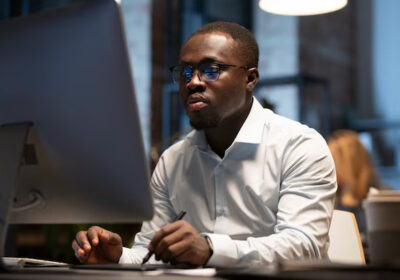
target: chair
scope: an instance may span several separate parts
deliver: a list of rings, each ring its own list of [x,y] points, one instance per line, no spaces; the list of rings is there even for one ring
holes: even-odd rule
[[[365,264],[365,260],[364,253],[358,228],[356,220],[354,214],[348,211],[334,210],[331,223],[329,232],[330,244],[328,250],[328,255],[329,259],[333,262],[350,264],[363,265]]]

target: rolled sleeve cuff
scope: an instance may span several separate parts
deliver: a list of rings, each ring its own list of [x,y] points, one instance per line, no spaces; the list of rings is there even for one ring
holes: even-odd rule
[[[123,248],[122,254],[121,256],[118,263],[121,264],[125,264],[130,263],[132,262],[130,257],[129,254],[129,249],[124,247]]]
[[[129,248],[123,247],[122,255],[121,256],[118,263],[121,264],[140,264],[142,261],[144,256],[148,253],[148,249],[144,247],[140,246],[135,246],[131,248]],[[148,262],[149,263],[154,263],[155,261],[154,256],[152,256]]]
[[[221,267],[233,265],[237,263],[237,254],[236,245],[233,240],[228,236],[230,235],[220,234],[202,233],[201,236],[207,236],[210,240],[212,244],[213,248],[213,253],[205,266],[210,266]]]

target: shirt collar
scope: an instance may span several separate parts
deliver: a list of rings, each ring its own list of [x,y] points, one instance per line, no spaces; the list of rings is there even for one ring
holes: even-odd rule
[[[206,150],[208,147],[208,145],[204,131],[205,130],[193,130],[188,134],[187,139],[192,142],[193,145],[198,147],[201,150]]]
[[[253,97],[252,107],[249,114],[236,137],[234,142],[251,143],[257,144],[261,143],[265,121],[266,115],[264,110],[260,103]]]
[[[252,107],[245,121],[235,139],[234,142],[248,143],[252,143],[257,144],[261,142],[262,138],[265,121],[266,116],[263,108],[256,98],[253,97]],[[208,145],[205,134],[203,130],[194,130],[188,134],[187,138],[191,141],[193,145],[198,146],[198,148],[204,150],[208,149]]]

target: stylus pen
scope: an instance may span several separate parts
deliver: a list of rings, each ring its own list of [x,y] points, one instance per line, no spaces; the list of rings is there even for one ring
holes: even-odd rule
[[[153,252],[148,252],[146,256],[144,257],[142,261],[142,265],[146,263],[151,257],[153,254]],[[185,216],[186,212],[187,211],[181,211],[177,216],[173,222],[180,220]]]

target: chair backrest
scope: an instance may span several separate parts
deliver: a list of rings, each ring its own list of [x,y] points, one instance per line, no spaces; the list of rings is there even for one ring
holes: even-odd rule
[[[335,210],[334,209],[331,224],[329,232],[330,243],[328,251],[328,256],[331,261],[340,263],[353,264],[365,264],[365,259],[359,231],[355,217],[353,213],[347,211]]]

